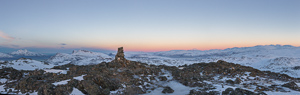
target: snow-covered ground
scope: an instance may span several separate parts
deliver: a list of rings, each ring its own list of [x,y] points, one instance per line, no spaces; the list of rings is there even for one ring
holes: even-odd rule
[[[298,70],[296,66],[300,66],[300,52],[300,47],[296,47],[288,45],[267,45],[265,46],[244,47],[240,48],[230,48],[223,50],[208,50],[204,51],[198,50],[177,50],[158,52],[125,52],[125,57],[130,60],[137,61],[150,64],[159,65],[177,66],[187,64],[199,63],[204,62],[208,63],[211,62],[216,62],[219,60],[223,60],[225,61],[252,67],[262,70],[266,71],[270,71],[287,74],[294,77],[300,77],[300,67]]]
[[[107,55],[103,53],[92,52],[84,50],[74,50],[72,54],[61,53],[57,53],[55,56],[53,56],[47,60],[46,61],[46,62],[57,65],[62,65],[70,63],[77,65],[81,65],[96,64],[103,62],[108,62],[112,60],[112,57]]]
[[[11,58],[14,57],[8,54],[2,53],[0,51],[0,58]]]
[[[46,64],[43,62],[30,59],[22,58],[20,59],[11,61],[7,61],[7,63],[1,64],[0,65],[0,69],[4,67],[11,67],[18,70],[30,70],[41,69],[45,69],[54,67],[56,65],[50,64]]]

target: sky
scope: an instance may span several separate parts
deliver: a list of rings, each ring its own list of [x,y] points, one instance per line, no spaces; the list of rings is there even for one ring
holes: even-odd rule
[[[153,51],[182,50],[197,49],[201,50],[218,49],[222,49],[234,47],[245,47],[259,45],[266,45],[275,44],[300,46],[300,0],[0,0],[0,46],[12,48],[26,48],[30,47],[39,48],[54,48],[58,49],[75,48],[90,48],[114,50],[118,47],[122,46],[129,51]]]

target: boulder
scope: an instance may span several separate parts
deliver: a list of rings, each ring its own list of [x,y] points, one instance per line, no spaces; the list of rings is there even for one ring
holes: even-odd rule
[[[161,76],[159,77],[160,81],[167,81],[167,77],[165,76]]]
[[[166,88],[165,86],[162,92],[163,93],[173,93],[174,91],[171,87],[167,86]]]
[[[285,87],[298,91],[300,91],[300,87],[298,87],[298,85],[294,82],[291,82],[284,84],[281,86]]]

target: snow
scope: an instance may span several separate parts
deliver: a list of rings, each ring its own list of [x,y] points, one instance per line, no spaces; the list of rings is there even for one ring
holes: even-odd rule
[[[5,93],[1,93],[5,91],[4,86],[5,85],[0,85],[0,94],[4,94]]]
[[[25,49],[23,50],[21,50],[15,51],[9,54],[16,55],[29,56],[45,56],[43,54],[31,52]]]
[[[14,57],[8,54],[2,53],[0,51],[0,58],[11,58]]]
[[[0,83],[5,83],[7,80],[8,79],[0,79]]]
[[[178,66],[187,64],[186,65],[205,62],[206,63],[213,62],[217,62],[218,60],[222,60],[233,63],[240,64],[246,66],[250,66],[257,69],[264,71],[269,71],[286,74],[290,76],[300,78],[300,70],[292,69],[296,66],[300,66],[300,47],[296,47],[287,45],[264,45],[266,46],[258,45],[260,46],[248,47],[244,47],[238,48],[238,47],[221,50],[216,49],[214,50],[207,50],[203,51],[199,50],[177,50],[158,52],[125,52],[125,57],[129,60],[141,62],[149,64],[157,65]],[[72,54],[59,53],[45,61],[56,65],[62,65],[70,63],[77,65],[82,65],[97,64],[103,62],[109,62],[113,60],[113,55],[109,55],[102,53],[83,50],[74,50]]]
[[[29,70],[42,69],[51,68],[55,66],[51,64],[48,65],[44,64],[44,62],[34,60],[30,59],[22,58],[20,59],[11,61],[10,60],[8,64],[1,64],[0,67],[4,66],[5,67],[13,67],[14,69],[21,70]]]
[[[217,91],[222,92],[226,90],[228,88],[233,88],[233,89],[237,88],[237,87],[225,85],[223,85],[223,88],[221,84],[214,84],[213,86],[217,89],[213,89],[213,91]]]
[[[81,91],[76,88],[73,88],[73,90],[71,94],[69,95],[84,95]]]
[[[64,85],[68,83],[68,81],[72,80],[71,79],[65,80],[59,82],[51,83],[56,86],[59,85]]]
[[[208,50],[204,51],[198,50],[177,50],[158,52],[125,52],[126,58],[130,60],[137,61],[149,64],[159,65],[178,66],[187,64],[187,65],[196,63],[200,63],[204,62],[206,63],[213,62],[217,62],[218,60],[222,60],[233,63],[240,64],[246,66],[250,66],[263,71],[269,71],[286,74],[290,76],[300,78],[300,70],[292,69],[296,66],[300,66],[300,47],[296,47],[287,45],[267,45],[263,46],[261,45],[259,46],[250,47],[234,48],[230,48],[222,50]]]
[[[83,77],[86,75],[82,75],[80,76],[79,76],[72,78],[80,81],[85,79]]]
[[[268,95],[300,95],[300,92],[291,90],[290,92],[277,92],[267,91],[263,91]]]
[[[67,70],[63,70],[53,69],[45,69],[44,71],[47,73],[56,73],[63,74],[67,74]]]
[[[6,85],[0,85],[0,94],[5,94],[16,95],[18,93],[12,93],[14,92],[9,93],[5,91],[5,87],[4,86]],[[16,91],[14,88],[7,88],[7,91],[9,91],[9,89],[13,90],[11,91]]]
[[[300,87],[300,83],[296,83],[298,87]]]
[[[97,64],[103,62],[110,62],[112,59],[113,58],[103,53],[93,52],[88,51],[84,50],[74,50],[72,54],[60,53],[58,53],[54,56],[53,56],[47,60],[46,61],[46,62],[57,65],[62,65],[70,63],[73,64],[78,65],[82,65]]]
[[[169,94],[165,94],[168,95],[185,95],[189,94],[190,90],[194,89],[193,88],[185,86],[178,82],[174,81],[169,81],[171,82],[166,82],[168,83],[162,85],[167,86],[168,86],[174,90],[174,92]],[[158,95],[162,94],[162,92],[164,88],[160,87],[161,88],[157,88],[149,93],[143,95]]]

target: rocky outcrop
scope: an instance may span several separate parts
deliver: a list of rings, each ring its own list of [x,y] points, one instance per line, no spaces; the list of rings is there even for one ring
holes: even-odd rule
[[[222,92],[222,95],[268,95],[263,92],[260,92],[256,93],[246,90],[238,88],[235,89],[235,90],[231,88],[227,88],[226,90]]]
[[[284,84],[281,86],[285,87],[298,91],[300,91],[300,87],[294,82],[291,82]]]

